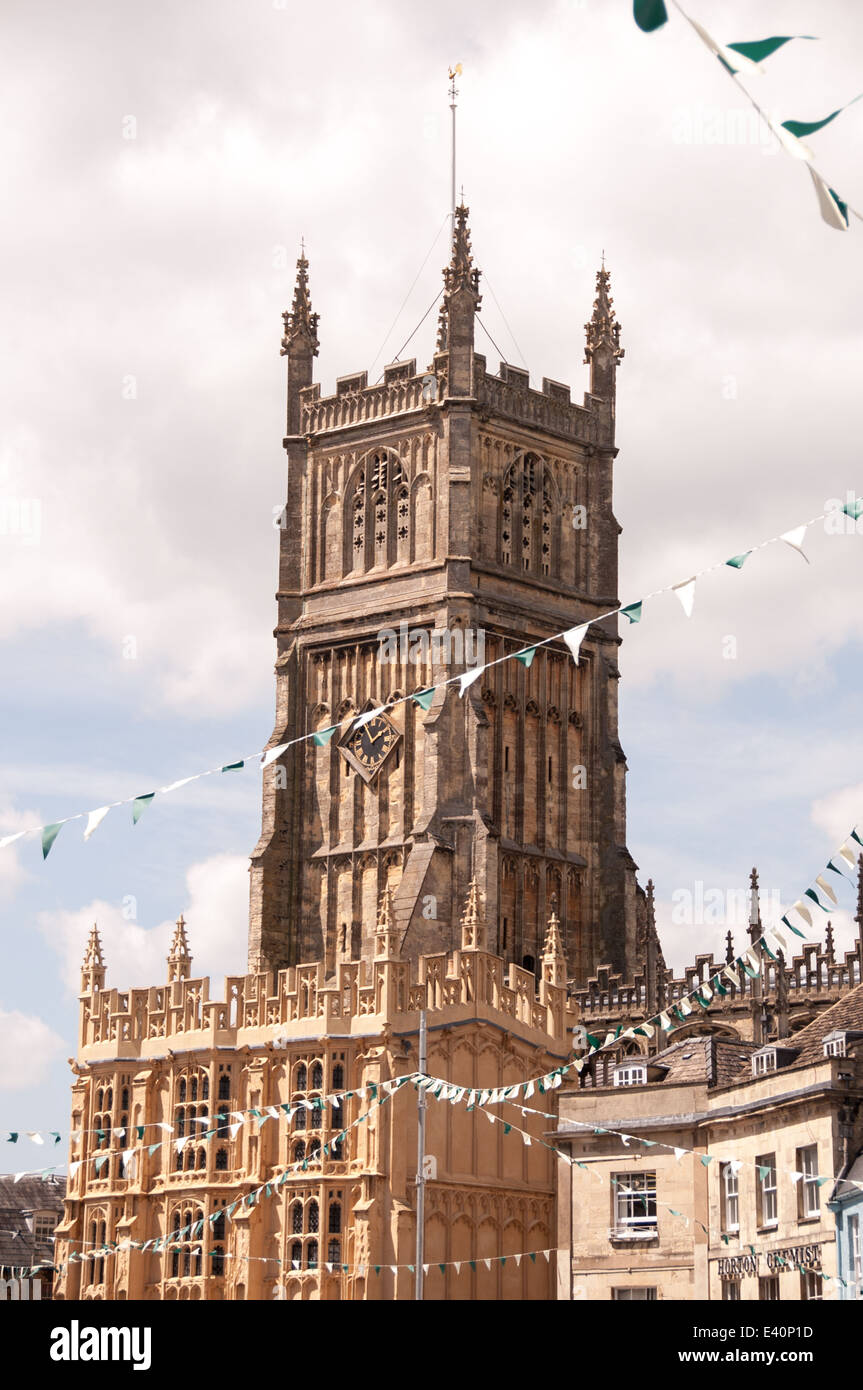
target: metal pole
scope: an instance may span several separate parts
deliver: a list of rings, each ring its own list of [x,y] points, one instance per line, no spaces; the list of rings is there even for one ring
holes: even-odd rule
[[[418,1100],[418,1141],[416,1187],[417,1191],[416,1220],[415,1295],[415,1300],[422,1301],[423,1297],[424,1227],[425,1183],[425,1129],[427,1097],[424,1087],[419,1087],[417,1092]],[[425,1073],[427,1065],[427,1034],[426,1011],[421,1009],[419,1017],[419,1071]]]
[[[456,200],[456,100],[458,93],[456,86],[456,79],[462,70],[460,62],[448,71],[451,81],[449,93],[451,100],[450,107],[452,114],[451,179],[451,230],[454,235]]]

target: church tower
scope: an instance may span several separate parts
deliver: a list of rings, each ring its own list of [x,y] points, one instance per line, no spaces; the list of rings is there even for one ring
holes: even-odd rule
[[[585,343],[591,385],[582,405],[570,400],[570,387],[546,378],[532,390],[528,373],[503,362],[494,375],[473,341],[481,275],[473,261],[466,207],[456,209],[434,360],[423,374],[412,360],[396,362],[371,386],[366,371],[338,378],[333,396],[311,382],[318,341],[305,256],[300,259],[292,309],[284,315],[287,368],[287,493],[280,538],[274,746],[339,723],[335,736],[291,747],[264,770],[263,831],[252,858],[249,965],[255,971],[322,959],[329,973],[341,959],[374,956],[379,902],[386,901],[399,951],[406,958],[459,946],[461,909],[473,880],[483,902],[490,950],[539,972],[553,912],[568,977],[582,984],[602,962],[630,977],[635,967],[638,906],[635,867],[625,845],[625,759],[618,740],[618,631],[615,617],[592,623],[577,667],[563,642],[540,648],[531,660],[494,664],[460,696],[458,682],[418,701],[403,698],[598,616],[616,605],[618,525],[612,510],[616,368],[623,353],[604,266]],[[359,732],[351,721],[381,705],[387,710]]]

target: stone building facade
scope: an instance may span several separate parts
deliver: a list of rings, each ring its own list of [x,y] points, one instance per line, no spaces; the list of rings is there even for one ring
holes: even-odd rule
[[[354,737],[347,722],[325,748],[306,741],[288,750],[265,771],[262,833],[252,859],[249,967],[255,971],[322,959],[327,968],[368,953],[380,894],[391,888],[401,949],[410,958],[456,945],[458,912],[474,875],[486,905],[492,946],[505,960],[536,970],[549,912],[558,914],[570,977],[583,986],[601,962],[629,975],[639,967],[638,936],[645,931],[645,905],[625,842],[625,762],[618,738],[616,617],[592,625],[576,667],[563,642],[540,648],[528,670],[515,660],[493,667],[460,700],[456,688],[438,689],[427,712],[405,698],[474,665],[480,642],[485,663],[615,608],[619,525],[612,508],[616,368],[623,354],[604,267],[586,335],[591,387],[582,404],[572,402],[569,387],[548,379],[532,390],[527,372],[503,363],[495,376],[473,345],[480,279],[471,254],[466,207],[455,212],[451,262],[445,271],[437,350],[425,373],[412,361],[393,363],[372,386],[365,371],[339,378],[333,396],[312,381],[319,317],[312,312],[307,261],[302,258],[281,349],[287,358],[287,496],[282,520],[278,601],[276,718],[271,747],[396,701],[376,722],[373,738]],[[400,635],[394,650],[381,633]]]
[[[680,1037],[657,1055],[609,1062],[599,1085],[562,1089],[556,1143],[582,1166],[560,1165],[558,1295],[567,1299],[818,1300],[838,1290],[837,1227],[828,1203],[840,1193],[863,1141],[863,986],[858,985],[793,1036],[764,1044],[709,1037]]]
[[[419,1010],[428,1011],[428,1071],[481,1091],[547,1072],[567,1058],[572,1015],[567,1011],[564,962],[555,928],[541,959],[541,978],[492,954],[474,885],[461,923],[459,948],[411,962],[401,958],[389,894],[381,902],[370,959],[340,962],[329,979],[322,962],[227,979],[221,997],[210,999],[209,979],[193,977],[184,922],[179,921],[163,985],[123,991],[107,987],[99,937],[94,927],[82,973],[79,1044],[72,1097],[73,1142],[65,1218],[57,1233],[57,1299],[411,1299],[416,1227],[417,1095],[409,1082],[381,1104],[390,1083],[417,1070]],[[429,1101],[426,1145],[437,1166],[426,1196],[426,1299],[552,1299],[554,1262],[498,1259],[555,1246],[555,1155],[539,1142],[528,1145],[462,1104]],[[313,1104],[323,1096],[350,1091],[339,1106]],[[547,1120],[532,1116],[526,1126],[538,1141]],[[242,1200],[264,1183],[268,1194],[248,1207]]]

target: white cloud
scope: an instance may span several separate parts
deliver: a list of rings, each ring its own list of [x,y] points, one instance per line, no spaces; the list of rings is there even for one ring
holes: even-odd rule
[[[62,1057],[68,1055],[69,1044],[40,1018],[20,1012],[0,1009],[0,1054],[4,1062],[0,1072],[0,1090],[12,1091],[29,1090],[45,1083],[50,1077]]]
[[[107,970],[107,987],[127,988],[148,986],[166,978],[166,960],[175,925],[169,920],[148,928],[124,917],[122,908],[98,899],[79,909],[44,911],[37,916],[38,928],[60,958],[62,979],[70,992],[78,993],[81,964],[90,930],[95,921],[99,929]],[[248,909],[248,858],[225,854],[191,865],[186,874],[186,896],[182,907],[196,975],[211,975],[213,993],[221,987],[221,976],[245,970]]]
[[[863,822],[863,782],[841,788],[816,800],[812,805],[811,818],[814,824],[826,832],[838,848],[851,829]],[[862,850],[851,841],[849,847],[858,858]]]

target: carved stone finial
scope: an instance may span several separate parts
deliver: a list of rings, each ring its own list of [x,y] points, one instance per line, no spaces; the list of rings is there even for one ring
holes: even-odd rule
[[[620,346],[620,336],[621,326],[616,319],[613,306],[613,300],[609,292],[610,274],[603,264],[596,277],[596,293],[591,320],[585,324],[586,334],[585,363],[593,363],[594,355],[604,352],[616,363],[622,359],[626,352]]]
[[[394,917],[392,891],[388,885],[381,895],[375,933],[375,957],[379,959],[390,959],[399,957],[397,934]]]
[[[753,942],[761,935],[761,922],[759,888],[759,881],[757,868],[753,867],[750,874],[750,900],[749,923],[749,935]]]
[[[169,983],[185,978],[190,978],[192,959],[186,932],[186,924],[182,912],[176,922],[175,929],[167,961],[169,970],[168,977]]]
[[[542,977],[548,984],[559,985],[565,984],[566,972],[566,962],[559,930],[559,922],[556,914],[553,910],[547,923],[547,931],[542,956]]]
[[[297,352],[301,355],[317,356],[319,346],[317,334],[319,315],[312,312],[308,278],[309,261],[302,253],[297,262],[297,276],[292,309],[282,314],[285,332],[281,345],[281,356]]]
[[[735,957],[732,932],[729,930],[726,937],[726,964],[733,964]]]
[[[444,294],[438,322],[437,352],[448,351],[450,346],[450,317],[453,297],[466,290],[471,314],[478,312],[481,302],[479,291],[480,272],[473,264],[468,220],[469,210],[463,203],[455,209],[454,218],[451,264],[444,269]]]
[[[487,950],[487,932],[484,916],[482,912],[476,879],[475,875],[471,880],[465,908],[461,920],[461,946],[463,950]]]
[[[832,924],[832,920],[828,920],[826,928],[825,939],[825,955],[827,962],[831,965],[835,963],[835,958],[834,935]]]
[[[82,968],[88,970],[95,968],[104,969],[105,963],[97,924],[94,922],[89,935]]]

